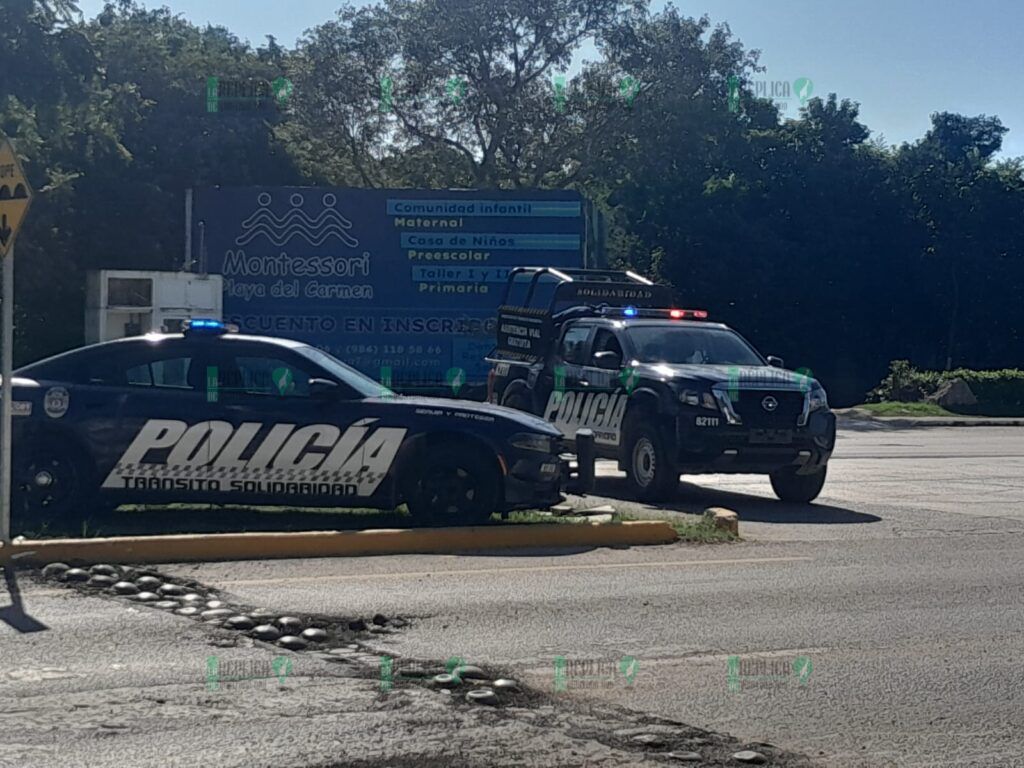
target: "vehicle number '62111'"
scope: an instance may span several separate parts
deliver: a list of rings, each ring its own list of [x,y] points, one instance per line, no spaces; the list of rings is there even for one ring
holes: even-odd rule
[[[711,417],[699,416],[695,418],[695,425],[698,427],[715,427],[719,426],[720,421],[719,417]]]

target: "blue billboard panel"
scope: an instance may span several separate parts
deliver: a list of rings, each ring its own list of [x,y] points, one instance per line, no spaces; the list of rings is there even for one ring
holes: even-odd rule
[[[315,344],[378,380],[389,379],[397,389],[446,387],[452,367],[464,370],[467,383],[481,383],[487,374],[483,357],[494,347],[496,311],[509,268],[519,266],[582,267],[585,225],[582,197],[572,191],[442,191],[288,187],[205,188],[196,192],[193,243],[204,248],[208,271],[224,276],[224,316],[245,332],[289,337]]]

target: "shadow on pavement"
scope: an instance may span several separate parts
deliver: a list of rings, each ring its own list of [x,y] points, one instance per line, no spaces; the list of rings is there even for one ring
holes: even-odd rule
[[[3,568],[6,587],[11,599],[11,604],[0,609],[0,621],[4,622],[22,634],[47,630],[49,627],[25,613],[19,586],[17,580],[15,568],[6,564]]]
[[[84,518],[82,528],[64,532],[55,530],[42,532],[44,537],[49,538],[66,534],[75,538],[165,534],[170,535],[181,534],[341,530],[359,530],[373,528],[410,528],[410,516],[393,513],[326,509],[321,512],[290,510],[285,508],[261,509],[228,508],[216,506],[192,505],[173,505],[163,508],[97,511]]]
[[[709,488],[681,481],[675,499],[667,503],[645,505],[650,509],[699,515],[708,507],[720,506],[735,510],[741,521],[791,524],[860,524],[878,522],[882,519],[878,516],[820,503],[802,504],[785,503],[778,500]],[[593,495],[629,500],[629,494],[625,478],[615,477],[598,477]]]

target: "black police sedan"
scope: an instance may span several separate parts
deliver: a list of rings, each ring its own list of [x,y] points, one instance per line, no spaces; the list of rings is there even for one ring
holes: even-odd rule
[[[544,420],[510,409],[466,401],[400,396],[316,348],[295,341],[237,334],[218,321],[194,320],[182,334],[156,334],[92,345],[17,369],[13,383],[15,531],[47,519],[67,523],[88,509],[131,503],[199,502],[391,509],[404,501],[416,520],[433,523],[484,521],[494,512],[549,505],[560,500],[559,432]]]

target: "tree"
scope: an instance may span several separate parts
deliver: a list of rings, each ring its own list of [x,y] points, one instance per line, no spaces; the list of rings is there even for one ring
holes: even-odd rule
[[[616,0],[514,0],[497,6],[488,0],[388,0],[382,5],[342,9],[337,20],[314,29],[297,51],[297,108],[302,134],[291,133],[308,168],[316,163],[308,158],[333,156],[329,169],[332,178],[371,186],[400,183],[387,159],[404,156],[415,147],[415,157],[458,158],[458,165],[447,165],[437,181],[451,185],[468,176],[476,186],[532,186],[563,180],[565,136],[579,134],[580,128],[562,114],[561,83],[551,81],[569,62],[579,44],[623,17],[634,4]]]

